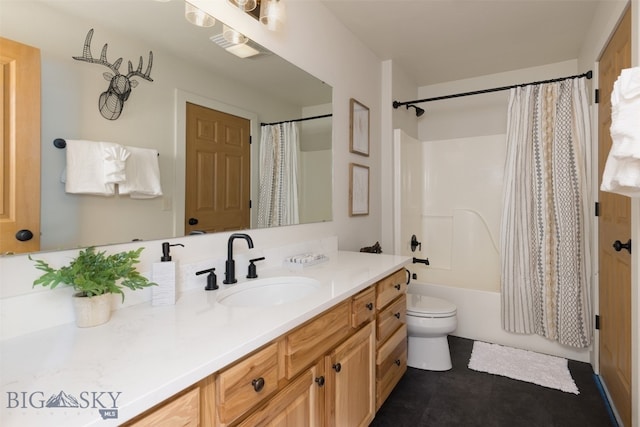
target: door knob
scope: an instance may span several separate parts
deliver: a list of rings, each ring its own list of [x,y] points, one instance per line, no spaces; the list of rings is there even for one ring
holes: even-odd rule
[[[17,240],[22,241],[27,241],[32,239],[33,238],[33,234],[30,230],[26,229],[22,229],[17,232],[15,236]]]
[[[196,218],[189,218],[188,223],[190,225],[197,225],[198,223],[198,219]]]
[[[622,243],[620,240],[616,240],[613,244],[613,247],[615,251],[619,252],[623,249],[626,249],[630,254],[631,252],[631,239],[629,239],[626,243]]]

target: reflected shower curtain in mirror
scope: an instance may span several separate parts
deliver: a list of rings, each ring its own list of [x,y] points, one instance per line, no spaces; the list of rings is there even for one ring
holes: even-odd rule
[[[528,334],[534,333],[570,346],[581,348],[588,347],[592,340],[591,289],[591,184],[590,180],[591,146],[589,114],[585,78],[576,78],[553,83],[526,86],[511,89],[508,112],[507,140],[501,232],[501,268],[502,326],[506,331]]]
[[[299,142],[299,135],[297,124],[293,122],[272,125],[265,125],[261,126],[260,157],[260,174],[258,212],[258,227],[270,227],[295,224],[299,224],[299,211],[298,188],[300,155]]]

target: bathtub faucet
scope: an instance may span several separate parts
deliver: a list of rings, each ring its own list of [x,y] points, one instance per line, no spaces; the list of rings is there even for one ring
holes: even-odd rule
[[[430,265],[428,258],[424,259],[420,259],[415,257],[413,259],[413,263],[421,263],[426,265]]]

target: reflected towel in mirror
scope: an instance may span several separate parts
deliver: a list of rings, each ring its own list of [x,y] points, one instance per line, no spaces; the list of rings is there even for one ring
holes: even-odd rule
[[[106,142],[100,142],[84,140],[67,140],[66,151],[66,168],[63,172],[61,179],[65,184],[65,190],[67,193],[100,195],[105,196],[110,196],[115,194],[115,183],[105,181],[105,150],[112,147],[120,147],[118,144]]]
[[[158,151],[154,149],[150,149],[128,146],[124,147],[131,153],[126,162],[126,181],[118,185],[118,192],[122,195],[128,195],[132,198],[137,199],[142,199],[160,197],[162,193],[158,160]]]

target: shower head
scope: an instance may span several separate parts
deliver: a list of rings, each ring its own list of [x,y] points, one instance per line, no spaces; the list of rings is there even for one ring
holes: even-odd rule
[[[421,108],[414,105],[409,104],[407,105],[406,106],[407,110],[411,107],[413,107],[416,111],[416,117],[420,117],[424,114],[425,110]]]

